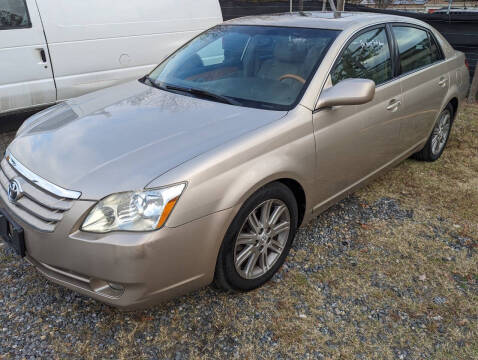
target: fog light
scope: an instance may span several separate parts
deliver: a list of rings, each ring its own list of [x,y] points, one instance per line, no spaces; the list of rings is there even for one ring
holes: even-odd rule
[[[108,285],[113,289],[119,291],[124,291],[124,287],[120,284],[109,282]]]
[[[115,298],[119,298],[124,293],[125,289],[121,284],[113,283],[98,279],[90,279],[90,288],[95,292],[104,296]]]

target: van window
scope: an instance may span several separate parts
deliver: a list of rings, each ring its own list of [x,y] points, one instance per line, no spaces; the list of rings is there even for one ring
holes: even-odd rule
[[[394,26],[393,29],[398,45],[400,57],[401,73],[407,73],[429,65],[436,61],[436,54],[433,54],[430,38],[427,31],[419,28],[403,26]]]
[[[0,30],[5,30],[23,28],[27,28],[31,27],[31,24],[25,0],[0,0]]]
[[[331,74],[332,81],[333,85],[347,78],[360,78],[374,80],[377,86],[393,78],[392,65],[389,44],[385,28],[381,27],[363,33],[354,38],[343,52],[338,62],[335,66]]]

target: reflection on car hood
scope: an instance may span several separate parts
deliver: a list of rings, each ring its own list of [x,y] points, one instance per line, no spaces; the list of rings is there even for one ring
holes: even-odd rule
[[[81,191],[83,199],[99,199],[112,193],[143,188],[151,181],[171,169],[197,156],[246,133],[283,117],[286,113],[234,106],[171,93],[152,88],[137,82],[131,82],[83,96],[28,120],[10,146],[9,151],[26,167],[36,174],[53,183],[67,189]]]

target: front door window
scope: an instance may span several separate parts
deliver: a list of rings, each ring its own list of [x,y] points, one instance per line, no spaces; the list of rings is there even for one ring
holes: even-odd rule
[[[343,52],[338,62],[331,73],[331,78],[334,85],[342,80],[350,78],[360,78],[374,80],[377,86],[393,78],[392,64],[389,44],[385,27],[381,27],[360,34],[354,39],[351,42]]]

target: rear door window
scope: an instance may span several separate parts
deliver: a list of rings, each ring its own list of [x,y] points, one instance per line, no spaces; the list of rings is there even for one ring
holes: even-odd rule
[[[347,78],[360,78],[374,80],[377,86],[392,79],[393,75],[389,43],[386,30],[383,26],[360,34],[351,41],[341,55],[332,72],[331,77],[333,85]]]
[[[425,30],[409,26],[393,26],[393,30],[398,46],[400,61],[401,73],[403,74],[408,73],[432,64],[441,58],[441,54],[438,54],[439,50],[436,43],[432,46],[431,39],[429,33]]]
[[[22,28],[27,28],[31,27],[31,24],[25,0],[0,0],[0,30],[6,30]]]

